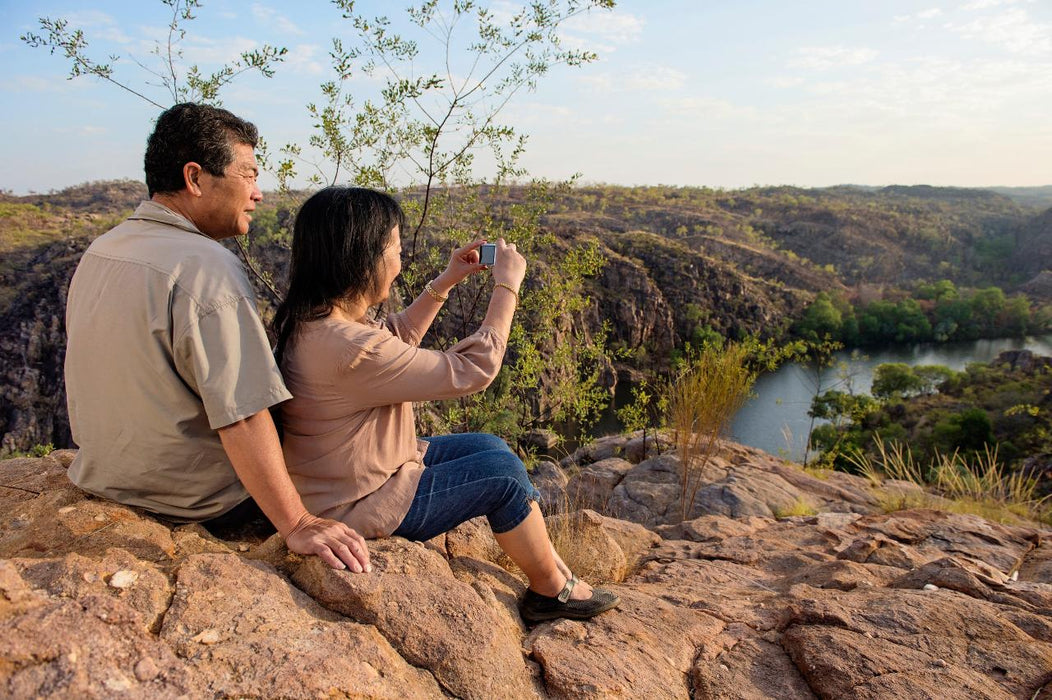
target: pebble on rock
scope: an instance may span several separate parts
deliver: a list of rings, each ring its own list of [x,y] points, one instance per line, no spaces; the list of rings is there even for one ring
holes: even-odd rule
[[[214,629],[211,628],[204,630],[192,638],[192,640],[205,645],[212,645],[218,643],[220,640],[219,632]]]
[[[141,682],[147,682],[155,678],[160,672],[155,662],[150,657],[144,657],[135,665],[134,670],[135,677]]]
[[[110,578],[109,585],[114,588],[123,589],[131,587],[137,581],[139,574],[133,570],[123,569],[114,573]]]

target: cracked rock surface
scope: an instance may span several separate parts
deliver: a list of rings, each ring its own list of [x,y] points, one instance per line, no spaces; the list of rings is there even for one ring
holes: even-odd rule
[[[930,510],[883,513],[866,481],[840,473],[823,480],[764,453],[727,443],[710,466],[688,521],[679,522],[675,456],[658,439],[644,451],[639,435],[599,440],[562,463],[567,481],[544,476],[572,502],[592,508],[549,518],[558,543],[579,573],[618,592],[622,605],[590,621],[559,620],[527,627],[515,608],[525,582],[501,554],[483,521],[472,521],[426,544],[394,538],[370,542],[374,573],[354,575],[287,552],[280,540],[240,533],[235,540],[218,539],[199,526],[172,526],[140,511],[96,499],[74,488],[64,476],[72,453],[0,462],[0,697],[193,698],[199,697],[558,698],[1052,698],[1052,532]],[[775,518],[792,502],[807,503],[818,515]]]

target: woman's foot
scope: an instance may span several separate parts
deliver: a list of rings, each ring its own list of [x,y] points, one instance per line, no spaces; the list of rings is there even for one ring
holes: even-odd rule
[[[620,598],[610,591],[599,588],[593,588],[589,584],[581,582],[575,577],[571,576],[559,593],[553,596],[543,595],[528,588],[520,604],[520,613],[524,619],[533,622],[560,618],[587,619],[618,606]]]

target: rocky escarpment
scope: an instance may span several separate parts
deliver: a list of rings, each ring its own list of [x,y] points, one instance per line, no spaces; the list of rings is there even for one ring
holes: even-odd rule
[[[263,539],[242,531],[218,539],[197,525],[172,526],[144,513],[87,496],[69,483],[64,472],[72,452],[0,462],[0,694],[10,697],[442,697],[488,698],[573,697],[691,698],[1052,697],[1052,550],[1046,529],[999,525],[974,517],[926,510],[883,513],[873,507],[875,495],[865,481],[844,474],[821,480],[767,455],[727,443],[714,463],[703,502],[684,523],[666,515],[676,487],[664,475],[674,459],[660,440],[604,439],[580,451],[562,468],[549,465],[535,474],[547,497],[616,510],[651,527],[581,509],[549,518],[550,530],[570,564],[593,580],[603,580],[623,598],[620,608],[586,622],[564,620],[525,627],[515,608],[524,583],[498,551],[485,523],[472,521],[429,543],[412,543],[395,537],[370,543],[375,572],[358,575],[331,570],[316,558],[290,555],[277,538]],[[810,516],[774,517],[799,501],[821,512]]]
[[[9,293],[7,303],[0,307],[0,454],[47,444],[67,446],[72,444],[65,395],[63,368],[66,341],[64,318],[65,301],[69,283],[77,262],[90,241],[85,237],[72,237],[11,255],[0,278],[0,287]]]

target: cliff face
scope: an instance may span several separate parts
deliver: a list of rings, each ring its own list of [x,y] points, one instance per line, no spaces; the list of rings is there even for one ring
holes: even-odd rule
[[[25,251],[7,262],[9,266],[2,284],[10,294],[9,306],[0,310],[0,453],[29,449],[33,445],[51,444],[62,447],[72,445],[66,402],[63,369],[65,346],[64,311],[69,282],[77,262],[89,243],[88,238],[72,238]]]
[[[617,591],[622,605],[587,622],[559,620],[526,627],[516,609],[525,584],[500,554],[483,518],[422,544],[394,538],[369,542],[374,573],[357,575],[330,569],[317,558],[290,555],[276,536],[264,540],[250,528],[213,535],[197,525],[171,526],[143,512],[90,497],[69,484],[64,471],[74,453],[0,462],[0,695],[7,697],[348,697],[584,698],[1047,697],[1052,691],[1052,531],[930,510],[883,512],[880,494],[864,479],[836,473],[823,480],[768,455],[727,442],[709,464],[689,519],[679,523],[678,464],[664,439],[633,437],[604,438],[568,458],[565,470],[549,463],[532,474],[548,501],[597,507],[617,518],[582,509],[548,517],[555,544],[578,575]],[[778,518],[801,503],[818,514]]]

